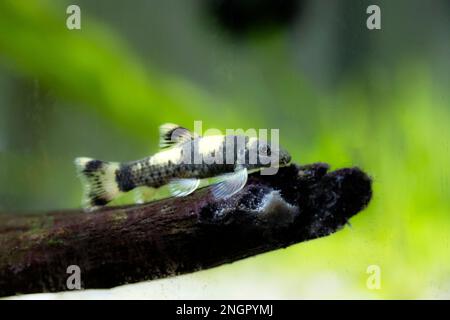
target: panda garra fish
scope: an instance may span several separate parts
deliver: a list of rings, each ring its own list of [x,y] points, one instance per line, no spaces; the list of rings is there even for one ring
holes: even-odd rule
[[[84,186],[84,207],[91,210],[105,205],[122,194],[139,187],[157,188],[167,185],[171,196],[180,197],[189,195],[198,188],[202,179],[214,178],[214,183],[209,186],[214,196],[218,199],[228,198],[238,192],[245,186],[249,173],[269,167],[279,167],[288,164],[291,158],[288,152],[280,148],[276,148],[266,141],[253,137],[242,135],[227,135],[199,136],[180,126],[173,124],[165,124],[160,127],[160,143],[161,151],[144,159],[128,162],[110,162],[81,157],[74,159],[78,174]]]

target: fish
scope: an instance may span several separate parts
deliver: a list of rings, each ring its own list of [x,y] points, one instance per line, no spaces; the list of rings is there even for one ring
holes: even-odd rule
[[[160,126],[160,152],[139,160],[127,162],[114,162],[98,160],[86,157],[77,157],[74,162],[84,190],[83,205],[87,210],[94,210],[104,206],[124,193],[140,187],[146,187],[156,189],[167,185],[171,196],[176,197],[182,197],[187,196],[199,188],[201,179],[214,178],[214,183],[208,186],[216,199],[227,199],[241,190],[246,185],[248,174],[266,168],[275,166],[279,167],[287,165],[291,161],[291,156],[287,151],[264,140],[244,135],[222,135],[200,136],[179,125],[167,123]]]

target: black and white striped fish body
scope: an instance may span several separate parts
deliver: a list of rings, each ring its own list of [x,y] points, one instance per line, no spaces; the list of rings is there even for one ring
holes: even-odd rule
[[[196,136],[186,129],[172,124],[166,124],[160,127],[160,146],[162,150],[152,156],[140,160],[124,163],[108,162],[86,158],[76,158],[75,163],[85,188],[84,206],[88,208],[94,208],[105,205],[123,193],[142,187],[155,189],[167,185],[172,196],[187,196],[198,188],[202,179],[213,178],[217,182],[210,186],[213,195],[219,199],[230,197],[245,186],[249,172],[267,165],[262,157],[267,155],[268,144],[257,139],[244,136]],[[285,164],[289,162],[290,158],[289,154],[284,151],[280,153],[280,164]],[[257,153],[260,149],[264,149],[266,155],[258,154],[255,161],[249,161],[253,150]]]

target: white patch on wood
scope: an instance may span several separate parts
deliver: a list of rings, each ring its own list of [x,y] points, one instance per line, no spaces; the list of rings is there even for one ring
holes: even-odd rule
[[[299,210],[298,206],[292,205],[285,201],[278,190],[274,190],[269,193],[265,195],[256,211],[258,214],[258,218],[263,219],[275,224],[282,225],[286,225],[292,223],[294,219],[298,214]]]

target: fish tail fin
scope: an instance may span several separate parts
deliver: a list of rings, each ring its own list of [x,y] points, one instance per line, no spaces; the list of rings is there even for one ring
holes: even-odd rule
[[[83,204],[85,208],[92,209],[96,207],[104,206],[118,196],[121,192],[116,179],[116,175],[120,167],[120,164],[116,162],[107,162],[84,157],[74,159],[75,164],[79,176],[82,182],[84,190]]]

